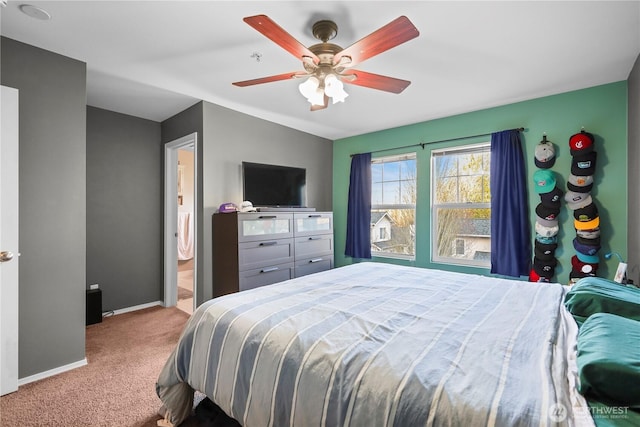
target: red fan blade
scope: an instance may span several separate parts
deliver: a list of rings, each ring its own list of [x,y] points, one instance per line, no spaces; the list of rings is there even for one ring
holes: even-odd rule
[[[325,93],[324,98],[324,104],[322,105],[318,105],[312,104],[310,110],[312,111],[316,111],[327,108],[328,106],[328,102],[329,98]]]
[[[351,62],[344,65],[347,67],[353,66],[381,53],[399,45],[418,36],[419,32],[407,17],[401,15],[400,17],[363,38],[335,55],[333,61],[334,64],[338,64],[341,58],[346,56],[351,58]]]
[[[274,82],[283,80],[292,79],[299,76],[305,76],[309,74],[300,71],[298,72],[290,72],[261,78],[231,83],[236,86],[243,87],[259,84]]]
[[[410,85],[411,81],[404,80],[366,72],[358,70],[347,70],[340,75],[343,76],[355,76],[350,78],[348,77],[341,80],[346,83],[380,90],[400,94],[404,89]]]
[[[255,15],[257,16],[245,17],[243,20],[248,24],[268,38],[283,48],[296,57],[301,60],[305,56],[311,57],[316,65],[319,63],[319,58],[305,46],[298,41],[281,27],[265,15]]]

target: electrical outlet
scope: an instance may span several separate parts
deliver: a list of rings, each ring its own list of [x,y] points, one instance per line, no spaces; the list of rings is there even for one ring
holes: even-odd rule
[[[99,284],[91,284],[90,286],[90,290],[95,290],[99,289]]]

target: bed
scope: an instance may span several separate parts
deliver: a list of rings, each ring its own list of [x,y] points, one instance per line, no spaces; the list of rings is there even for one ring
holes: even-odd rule
[[[202,392],[244,427],[323,426],[593,426],[585,400],[577,391],[576,345],[577,325],[563,304],[567,288],[558,284],[529,282],[387,264],[364,262],[210,300],[195,310],[160,375],[156,389],[172,424],[177,425],[192,411],[194,391]]]

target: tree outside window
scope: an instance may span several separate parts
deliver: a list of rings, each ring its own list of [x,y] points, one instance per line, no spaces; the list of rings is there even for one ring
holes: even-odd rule
[[[433,224],[432,255],[433,261],[476,266],[489,266],[490,262],[491,235],[490,228],[491,213],[490,204],[490,143],[460,147],[453,150],[432,150],[432,212]]]
[[[416,189],[416,153],[411,153],[402,155],[377,158],[372,160],[372,194],[371,247],[373,256],[382,256],[411,259],[415,259],[415,219]]]

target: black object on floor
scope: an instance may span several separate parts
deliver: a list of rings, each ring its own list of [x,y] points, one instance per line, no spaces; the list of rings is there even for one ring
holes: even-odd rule
[[[241,425],[234,419],[230,417],[217,405],[208,398],[204,398],[195,408],[195,417],[198,421],[198,426],[209,427],[241,427]]]

